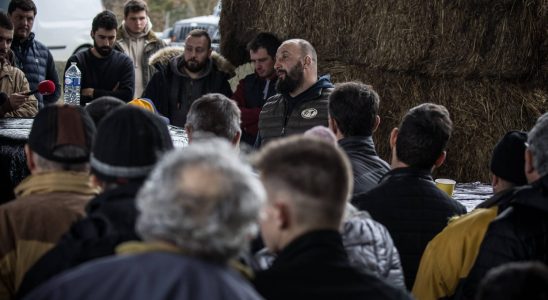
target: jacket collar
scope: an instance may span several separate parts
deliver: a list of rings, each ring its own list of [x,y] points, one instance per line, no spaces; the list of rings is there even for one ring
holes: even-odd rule
[[[42,194],[58,192],[66,192],[93,195],[98,194],[99,189],[91,186],[90,178],[88,173],[64,171],[55,171],[57,172],[52,172],[33,174],[24,179],[15,189],[15,193],[17,197],[21,197],[34,194]]]
[[[413,177],[429,181],[433,181],[433,179],[430,170],[427,170],[410,167],[403,168],[397,168],[392,170],[388,172],[380,179],[379,184],[383,182],[395,179],[409,177]]]
[[[372,136],[349,136],[351,137],[346,137],[338,141],[338,145],[346,151],[359,151],[365,154],[370,155],[377,155],[374,144]]]
[[[126,201],[130,198],[133,202],[136,195],[143,183],[142,181],[133,181],[126,184],[121,185],[117,187],[105,191],[96,197],[91,200],[86,207],[86,213],[89,214],[93,212],[101,209],[101,207],[115,201]]]
[[[281,250],[272,266],[273,269],[279,266],[282,266],[287,263],[316,263],[320,261],[330,261],[343,259],[347,259],[340,233],[335,230],[317,230],[304,234],[290,242],[285,248]]]
[[[546,175],[541,178],[530,185],[520,189],[515,193],[515,199],[513,202],[513,204],[521,205],[535,208],[548,213],[548,175]]]

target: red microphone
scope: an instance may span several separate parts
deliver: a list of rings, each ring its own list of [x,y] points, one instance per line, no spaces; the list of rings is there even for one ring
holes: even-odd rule
[[[34,90],[29,92],[24,93],[22,94],[28,96],[36,93],[37,92],[40,94],[45,95],[49,95],[54,93],[56,88],[54,83],[50,80],[42,80],[38,85],[37,89]]]

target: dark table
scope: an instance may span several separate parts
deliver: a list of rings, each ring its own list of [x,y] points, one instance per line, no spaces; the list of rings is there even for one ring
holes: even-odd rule
[[[15,198],[13,190],[30,172],[27,167],[24,149],[33,122],[33,118],[2,118],[0,121],[0,204],[4,203]],[[169,125],[168,126],[175,147],[184,147],[189,143],[184,129]]]

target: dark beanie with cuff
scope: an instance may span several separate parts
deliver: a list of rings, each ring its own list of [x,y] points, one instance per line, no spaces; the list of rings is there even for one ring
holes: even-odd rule
[[[31,150],[42,157],[48,160],[60,163],[84,163],[88,162],[96,129],[93,121],[89,115],[82,107],[70,105],[49,105],[40,110],[34,119],[28,140],[28,144]],[[68,156],[59,150],[67,146],[70,146],[80,150],[72,151],[72,155]]]
[[[150,112],[134,106],[125,105],[116,109],[103,118],[98,126],[96,138],[90,161],[92,172],[101,179],[107,181],[141,179],[145,178],[154,167],[156,163],[165,152],[173,148],[173,144],[166,124],[157,116]]]
[[[525,148],[526,150],[525,143],[527,140],[527,133],[520,131],[510,131],[497,143],[493,151],[490,166],[491,172],[495,175],[518,186],[527,184],[527,180],[525,175],[524,166],[525,162],[524,158]]]

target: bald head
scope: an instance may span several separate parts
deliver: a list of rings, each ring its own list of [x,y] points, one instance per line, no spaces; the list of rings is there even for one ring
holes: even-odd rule
[[[307,89],[315,83],[318,79],[317,68],[317,55],[315,49],[308,41],[301,39],[291,39],[282,43],[278,49],[276,55],[276,62],[274,66],[281,84],[277,86],[280,93],[285,94],[289,94],[294,97]]]

